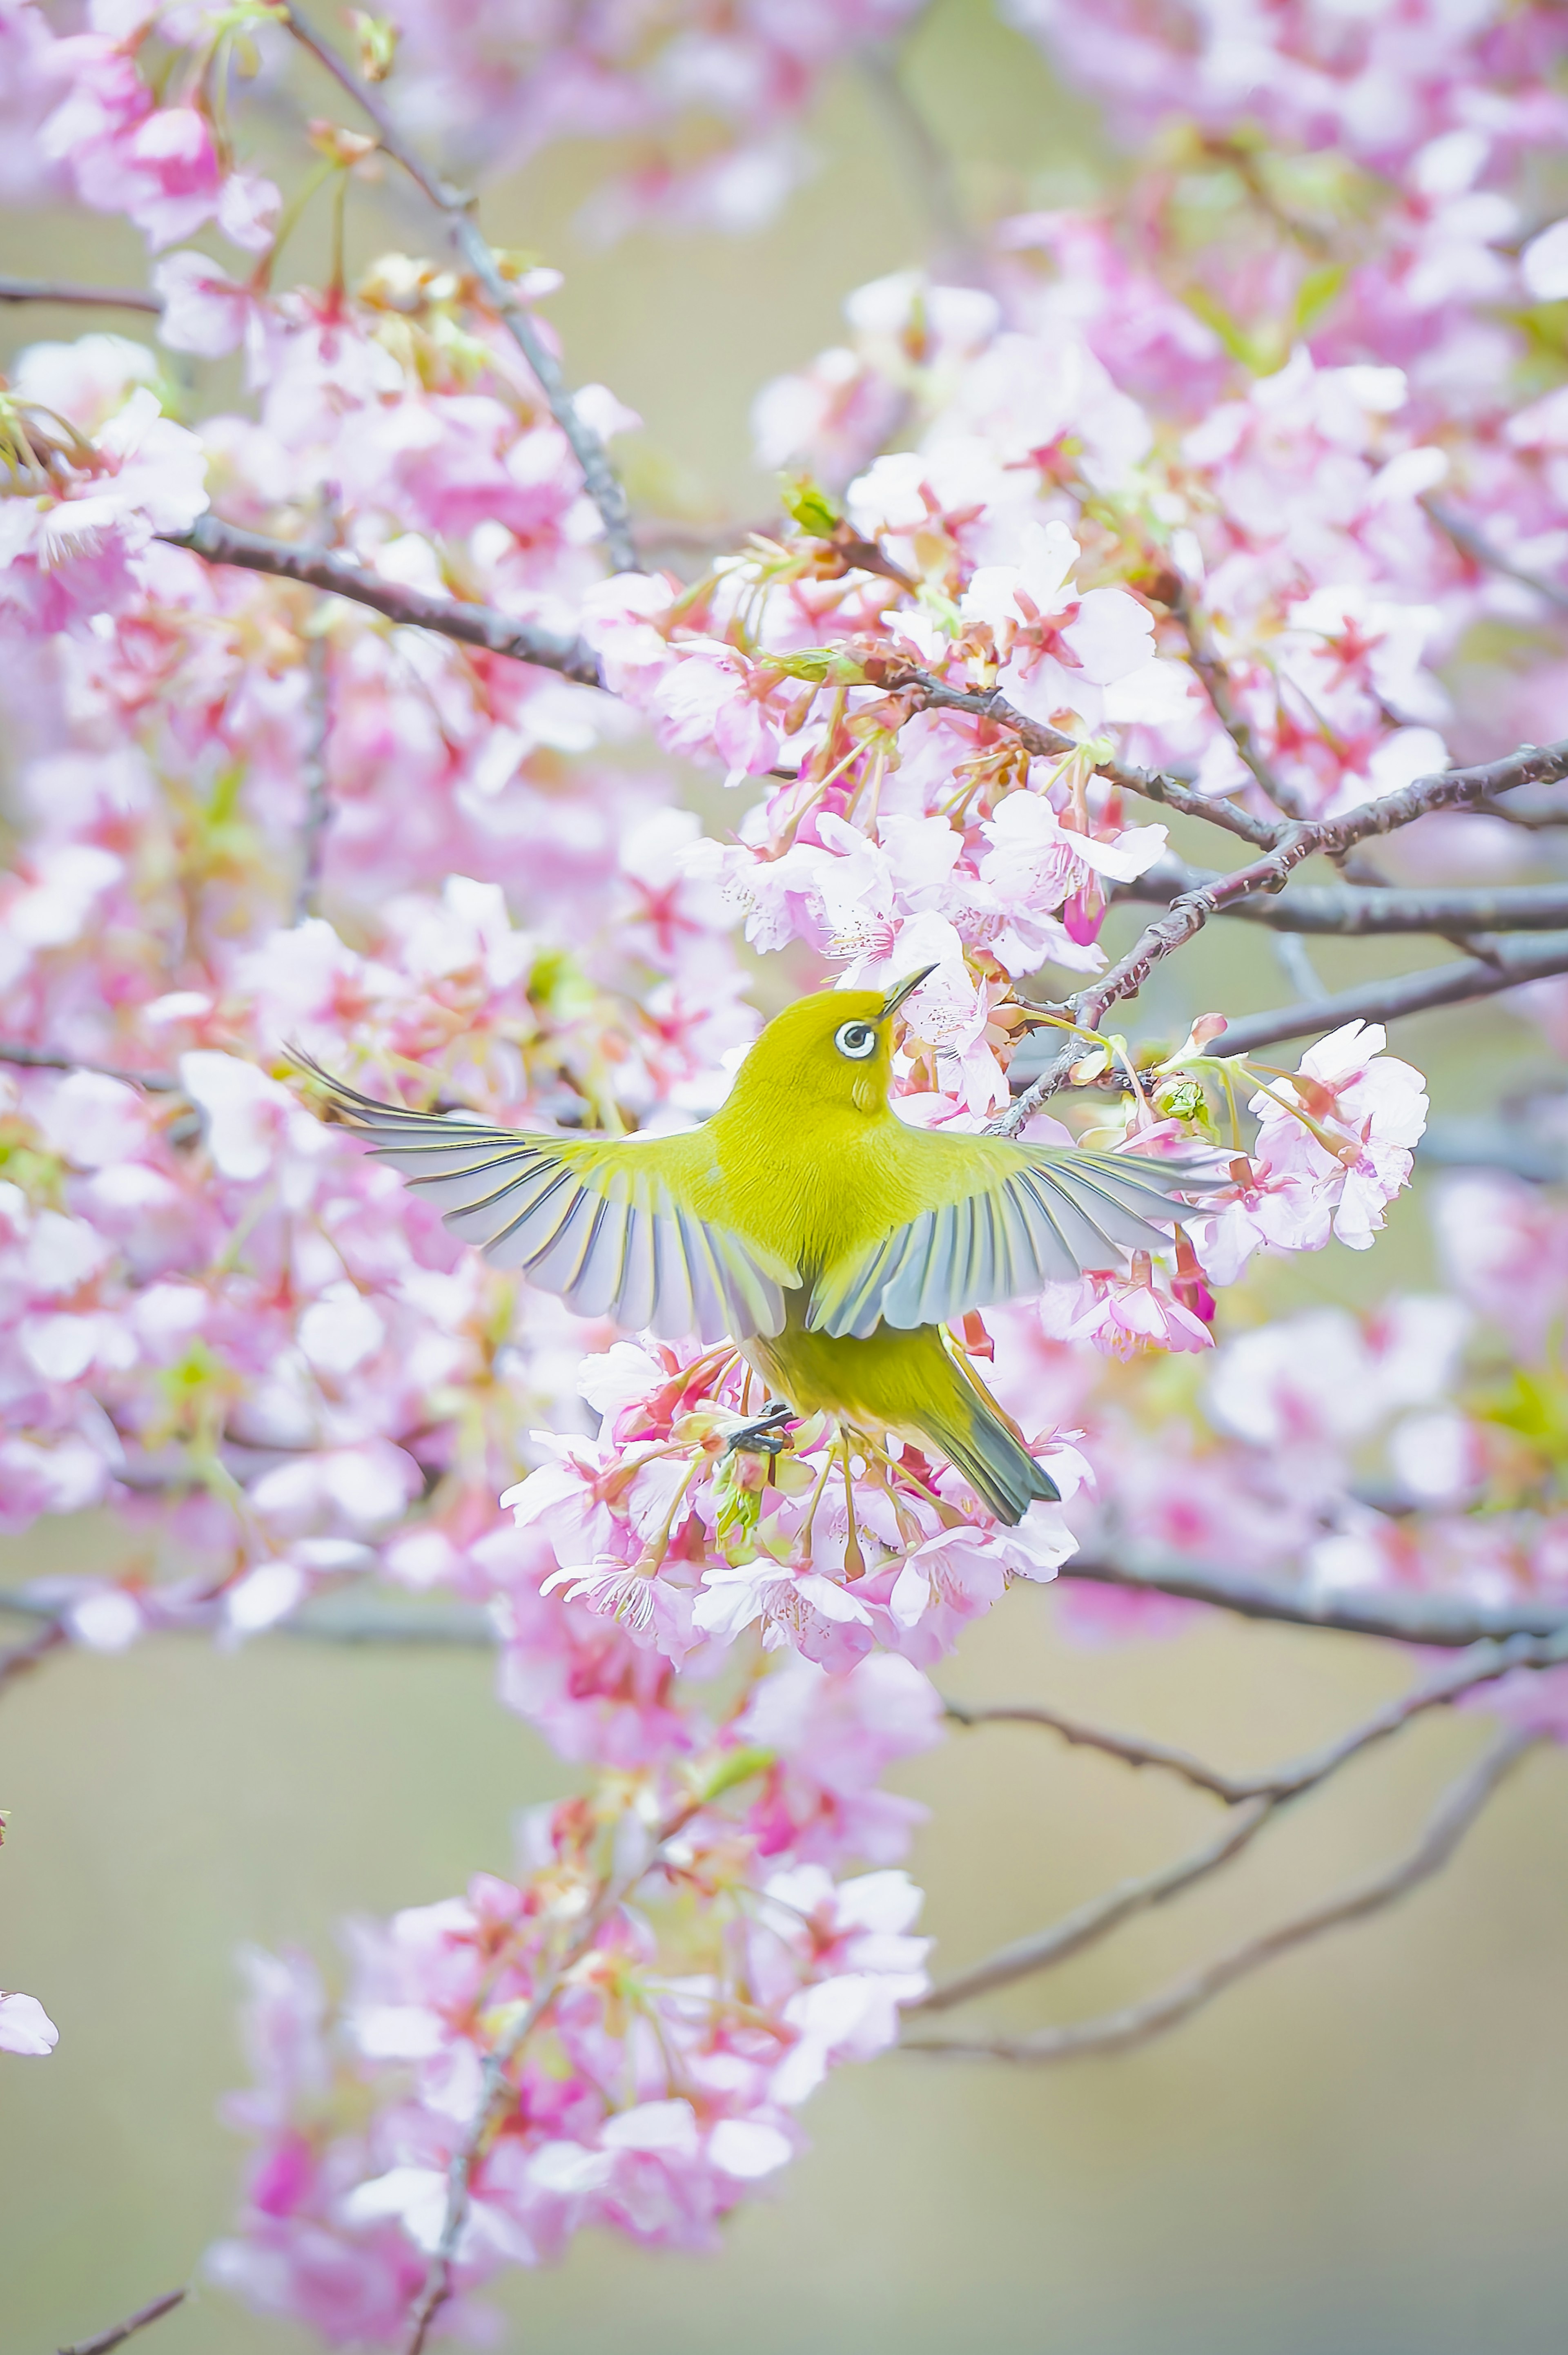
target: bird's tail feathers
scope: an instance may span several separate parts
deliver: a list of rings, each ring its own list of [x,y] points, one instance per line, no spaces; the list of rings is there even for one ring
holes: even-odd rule
[[[939,1445],[991,1513],[1010,1525],[1017,1525],[1033,1501],[1059,1501],[1060,1491],[983,1393],[975,1397],[962,1425],[939,1433]]]

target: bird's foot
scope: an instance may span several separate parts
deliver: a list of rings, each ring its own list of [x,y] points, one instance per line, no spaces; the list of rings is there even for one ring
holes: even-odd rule
[[[736,1451],[762,1454],[775,1458],[787,1444],[788,1433],[785,1427],[793,1418],[793,1410],[785,1401],[770,1400],[766,1401],[761,1415],[732,1432],[726,1443],[726,1455]]]

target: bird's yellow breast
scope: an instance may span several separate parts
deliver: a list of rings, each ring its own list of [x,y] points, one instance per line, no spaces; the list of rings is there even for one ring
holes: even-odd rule
[[[806,1284],[841,1258],[880,1239],[919,1211],[926,1200],[906,1147],[910,1133],[892,1115],[798,1105],[764,1123],[752,1116],[730,1121],[722,1114],[708,1124],[710,1194],[701,1210],[788,1260]]]

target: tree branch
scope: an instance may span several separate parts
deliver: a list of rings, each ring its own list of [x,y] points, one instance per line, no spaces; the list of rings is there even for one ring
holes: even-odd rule
[[[1447,1789],[1416,1846],[1393,1865],[1257,1937],[1243,1942],[1140,2004],[1069,2026],[1046,2029],[1022,2038],[930,2039],[907,2042],[904,2051],[1041,2062],[1130,2050],[1181,2022],[1238,1980],[1290,1949],[1389,1907],[1441,1870],[1506,1776],[1541,1735],[1514,1729],[1504,1734],[1473,1768]]]
[[[1568,883],[1554,882],[1538,885],[1423,889],[1293,886],[1277,894],[1261,894],[1222,908],[1220,913],[1286,933],[1357,937],[1386,933],[1537,931],[1568,927]],[[1183,893],[1203,890],[1225,879],[1168,856],[1129,883],[1117,887],[1117,899],[1168,905]]]
[[[286,0],[279,13],[290,31],[349,96],[376,128],[379,146],[406,171],[434,208],[447,218],[456,244],[541,387],[552,414],[579,462],[586,488],[603,521],[607,549],[614,571],[641,570],[632,538],[625,494],[599,436],[580,415],[556,359],[527,309],[505,278],[475,218],[478,199],[434,173],[407,141],[379,98]]]
[[[92,2338],[58,2350],[58,2355],[108,2355],[136,2333],[178,2307],[189,2295],[185,2287],[181,2287],[156,2299],[114,2326]]]
[[[1202,1603],[1253,1620],[1374,1636],[1392,1641],[1457,1649],[1488,1640],[1502,1641],[1520,1635],[1548,1639],[1568,1633],[1568,1609],[1545,1604],[1495,1606],[1471,1604],[1440,1595],[1377,1593],[1361,1599],[1343,1593],[1321,1597],[1267,1580],[1171,1557],[1136,1563],[1081,1553],[1060,1564],[1057,1576]]]
[[[322,546],[277,540],[203,515],[185,532],[161,535],[169,544],[187,548],[205,559],[292,581],[372,608],[397,625],[426,629],[498,655],[524,661],[589,686],[601,684],[597,656],[582,641],[567,638],[481,604],[440,597],[383,581],[348,558]]]
[[[128,288],[98,287],[68,282],[49,282],[0,276],[0,304],[45,303],[71,307],[113,308],[160,315],[164,307],[162,298],[149,291]]]
[[[441,2232],[422,2288],[410,2309],[400,2355],[422,2355],[430,2325],[451,2294],[453,2270],[470,2208],[472,2172],[511,2090],[505,2073],[553,2003],[571,1966],[588,1953],[607,1923],[701,1806],[696,1798],[683,1803],[662,1827],[640,1861],[606,1880],[582,1922],[556,1961],[546,1968],[531,1998],[484,2061],[474,2119],[448,2169],[448,2200]]]
[[[66,1630],[57,1618],[49,1618],[34,1637],[0,1653],[0,1693],[13,1681],[35,1668],[51,1653],[68,1641]]]
[[[1254,863],[1180,895],[1109,971],[1065,1001],[1048,1008],[1093,1031],[1114,1003],[1136,996],[1156,965],[1194,936],[1213,916],[1258,894],[1282,890],[1295,868],[1315,853],[1336,857],[1360,841],[1397,830],[1436,809],[1481,804],[1524,783],[1552,782],[1568,775],[1568,741],[1543,748],[1527,746],[1498,762],[1436,773],[1331,819],[1289,825],[1281,830],[1272,850]],[[1422,978],[1399,1013],[1480,995],[1564,968],[1553,961],[1524,970],[1509,964],[1500,947],[1490,961],[1471,960],[1426,982]],[[1069,1046],[992,1125],[993,1132],[1013,1136],[1066,1079],[1078,1050]],[[1288,1018],[1287,1027],[1269,1037],[1298,1036],[1302,1028],[1322,1028],[1333,999]],[[1548,951],[1543,940],[1534,944],[1537,959]],[[1266,1039],[1250,1030],[1251,1043],[1263,1044]]]
[[[1300,795],[1279,777],[1258,746],[1249,722],[1241,714],[1234,700],[1229,677],[1208,637],[1189,590],[1184,586],[1177,591],[1169,608],[1186,639],[1191,666],[1200,678],[1215,714],[1246,768],[1265,795],[1293,820],[1304,821],[1308,814]]]
[[[1467,957],[1388,981],[1365,983],[1316,1001],[1240,1018],[1229,1025],[1222,1041],[1224,1053],[1249,1053],[1283,1040],[1324,1034],[1354,1018],[1383,1024],[1422,1012],[1483,998],[1534,980],[1550,978],[1568,971],[1568,933],[1540,935],[1499,947],[1495,964]]]
[[[0,1040],[0,1062],[25,1068],[69,1072],[81,1071],[107,1077],[154,1092],[178,1092],[182,1084],[175,1074],[158,1071],[139,1071],[84,1060],[48,1050],[34,1048],[21,1042]]]
[[[1126,1881],[1045,1930],[1010,1943],[983,1961],[958,1974],[905,2009],[910,2012],[945,2010],[1059,1964],[1100,1941],[1134,1916],[1163,1903],[1224,1867],[1255,1838],[1274,1812],[1274,1802],[1260,1799],[1233,1814],[1217,1837],[1187,1856],[1151,1873]]]
[[[855,61],[911,190],[924,209],[932,233],[930,264],[934,277],[970,284],[982,282],[983,259],[960,202],[952,158],[905,84],[898,48],[894,42],[869,42],[857,52]]]
[[[1503,1641],[1485,1640],[1340,1736],[1287,1764],[1250,1775],[1229,1775],[1180,1748],[1086,1724],[1051,1708],[1038,1704],[968,1706],[947,1700],[944,1713],[968,1727],[1004,1722],[1035,1724],[1058,1733],[1069,1745],[1089,1747],[1136,1769],[1149,1768],[1171,1774],[1231,1806],[1266,1797],[1277,1802],[1297,1797],[1329,1778],[1350,1760],[1399,1732],[1417,1716],[1520,1669],[1545,1670],[1568,1662],[1568,1629],[1550,1638],[1517,1636]]]
[[[873,680],[906,700],[911,709],[953,709],[973,714],[1016,736],[1033,756],[1058,761],[1081,749],[1074,739],[1048,725],[1030,719],[996,689],[982,691],[955,688],[918,667],[894,663]],[[1220,798],[1204,795],[1165,773],[1145,772],[1115,761],[1096,762],[1095,772],[1121,789],[1219,827],[1259,848],[1271,848],[1281,829]]]
[[[1418,501],[1429,517],[1460,551],[1479,568],[1516,581],[1561,612],[1568,613],[1568,589],[1522,569],[1499,551],[1478,527],[1436,499],[1426,496]]]

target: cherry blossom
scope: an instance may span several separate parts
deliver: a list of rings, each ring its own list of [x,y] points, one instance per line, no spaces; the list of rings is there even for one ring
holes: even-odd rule
[[[45,2057],[53,2051],[58,2040],[58,2031],[37,1998],[24,1993],[0,1991],[0,2052],[28,2057]]]

